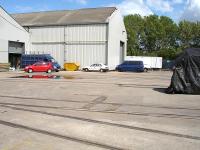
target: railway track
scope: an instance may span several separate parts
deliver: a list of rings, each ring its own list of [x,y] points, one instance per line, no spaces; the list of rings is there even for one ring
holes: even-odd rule
[[[124,103],[108,102],[101,102],[101,104],[106,104],[115,105],[126,106],[139,107],[156,108],[172,109],[172,110],[176,109],[181,110],[189,110],[200,111],[200,108],[193,108],[179,107],[167,106],[151,105],[144,105],[140,104],[126,103],[128,104]],[[6,98],[19,99],[28,100],[33,101],[31,100],[41,101],[45,101],[62,102],[66,102],[66,103],[70,102],[79,103],[83,103],[87,104],[91,102],[92,101],[84,101],[78,100],[62,99],[55,99],[34,97],[28,97],[16,96],[4,95],[0,95],[1,98]],[[88,96],[96,96],[101,97],[101,95],[85,95]]]
[[[86,145],[98,147],[111,150],[126,150],[123,148],[117,147],[109,145],[96,142],[83,139],[70,136],[63,135],[48,131],[35,128],[29,127],[30,126],[25,126],[23,125],[10,122],[4,121],[5,120],[0,120],[0,124],[3,125],[11,127],[16,128],[27,130],[33,132],[46,135],[59,138],[72,141],[77,142],[82,144],[86,144]]]
[[[103,121],[91,119],[85,118],[74,116],[60,114],[37,110],[33,110],[25,108],[21,108],[5,105],[0,105],[0,107],[9,108],[15,110],[27,112],[31,112],[33,113],[46,115],[59,117],[71,119],[87,122],[92,123],[104,125],[118,127],[122,128],[135,130],[147,132],[151,133],[164,135],[169,136],[185,138],[187,139],[200,140],[200,137],[196,136],[194,136],[182,134],[175,133],[169,132],[158,130],[145,128],[133,126],[126,125],[114,123]]]
[[[200,116],[183,115],[175,114],[153,113],[149,113],[133,112],[135,113],[127,112],[122,112],[113,110],[109,111],[109,110],[104,111],[96,110],[90,110],[89,108],[87,109],[83,107],[84,108],[78,108],[62,107],[45,106],[39,105],[32,105],[24,104],[16,103],[18,104],[8,103],[1,103],[0,101],[0,105],[3,106],[15,106],[24,107],[43,108],[52,109],[61,110],[82,112],[99,113],[109,114],[122,115],[140,116],[151,117],[165,118],[182,119],[196,120],[200,120]]]

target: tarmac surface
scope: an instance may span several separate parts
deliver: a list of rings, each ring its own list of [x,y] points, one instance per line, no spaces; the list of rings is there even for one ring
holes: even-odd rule
[[[92,72],[61,72],[51,75],[43,74],[43,79],[37,74],[28,75],[22,72],[0,72],[0,150],[104,150],[108,149],[117,150],[200,150],[200,95],[169,95],[164,93],[165,88],[169,86],[172,73],[167,71],[156,71],[145,73],[128,73],[110,72],[106,73]]]

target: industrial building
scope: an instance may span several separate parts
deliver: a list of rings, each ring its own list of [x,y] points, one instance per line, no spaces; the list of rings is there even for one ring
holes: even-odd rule
[[[21,30],[27,34],[26,31],[29,33],[29,37],[26,37],[26,40],[30,43],[22,42],[28,45],[25,48],[25,53],[32,54],[51,54],[62,66],[66,62],[74,62],[79,63],[81,67],[95,63],[103,63],[108,65],[112,69],[113,69],[124,60],[124,56],[126,55],[126,47],[127,37],[126,30],[124,25],[123,18],[120,13],[119,10],[114,7],[105,7],[101,8],[94,8],[74,10],[52,11],[40,12],[17,14],[13,14],[12,16],[23,28]],[[21,34],[19,33],[8,33],[13,34],[17,37]]]
[[[16,67],[17,63],[20,59],[21,54],[25,53],[25,49],[29,49],[29,33],[18,23],[1,7],[0,8],[0,63],[6,63],[10,62],[12,64],[10,65]]]

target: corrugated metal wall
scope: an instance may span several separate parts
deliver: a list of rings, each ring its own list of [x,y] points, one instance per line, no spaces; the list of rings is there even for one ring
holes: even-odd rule
[[[31,34],[31,40],[32,46],[31,51],[26,53],[46,53],[50,54],[62,65],[66,62],[74,62],[79,63],[82,67],[86,65],[90,65],[93,63],[106,63],[106,58],[107,58],[106,54],[107,44],[107,24],[99,24],[97,25],[73,25],[62,27],[38,27],[32,28],[29,30]]]
[[[94,63],[106,63],[106,58],[107,38],[107,25],[105,24],[100,24],[98,25],[81,25],[67,26],[65,29],[65,44],[66,42],[65,49],[65,61],[68,62],[75,62],[81,64],[81,67],[93,64]]]
[[[106,25],[104,24],[101,24],[97,25],[81,25],[67,26],[65,29],[65,40],[67,43],[70,42],[103,42],[107,41],[106,32]]]
[[[32,28],[30,29],[31,37],[31,42],[34,43],[38,43],[36,42],[43,43],[41,42],[45,43],[49,42],[53,43],[58,42],[64,42],[64,27],[44,27],[46,28],[42,27],[44,28]]]
[[[33,44],[32,49],[34,50],[26,52],[28,54],[49,54],[54,57],[54,59],[58,61],[59,64],[63,65],[64,63],[64,45],[62,44],[52,44],[48,43],[50,44]]]
[[[65,50],[66,48],[65,57],[66,62],[75,62],[81,64],[81,66],[85,66],[90,65],[94,63],[106,63],[105,60],[105,55],[106,45],[104,44],[93,44],[89,45],[85,44],[75,45],[76,44],[72,45],[66,45]]]
[[[0,63],[8,63],[8,40],[2,40],[0,37]]]
[[[32,54],[49,54],[55,58],[58,62],[59,64],[63,65],[64,63],[64,27],[39,27],[35,28],[32,28],[29,30],[31,34],[31,41],[32,45],[31,47],[31,51],[25,53]]]

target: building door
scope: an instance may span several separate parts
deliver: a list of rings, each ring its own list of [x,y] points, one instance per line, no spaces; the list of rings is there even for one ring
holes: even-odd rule
[[[20,67],[21,55],[25,53],[24,44],[25,43],[17,42],[9,41],[9,46],[8,50],[9,54],[9,62],[11,65],[11,67],[18,68]]]
[[[125,51],[124,53],[125,46],[124,42],[120,41],[120,62],[121,64],[124,60],[124,59],[125,55],[124,57]]]

